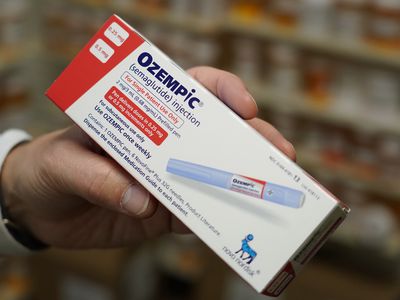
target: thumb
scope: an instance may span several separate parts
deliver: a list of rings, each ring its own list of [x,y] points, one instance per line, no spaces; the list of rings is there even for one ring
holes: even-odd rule
[[[73,155],[74,159],[64,174],[64,179],[71,192],[93,204],[118,212],[124,213],[134,217],[139,217],[143,218],[151,216],[155,211],[158,203],[143,186],[139,184],[136,180],[112,160],[83,148]]]

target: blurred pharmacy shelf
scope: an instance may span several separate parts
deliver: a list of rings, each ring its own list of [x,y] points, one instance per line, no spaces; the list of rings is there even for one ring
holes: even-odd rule
[[[205,19],[194,15],[184,16],[178,16],[170,13],[168,10],[151,8],[146,5],[134,4],[133,1],[129,2],[130,1],[117,1],[112,3],[105,1],[75,0],[70,0],[71,4],[82,6],[88,9],[94,9],[117,13],[123,17],[129,19],[133,19],[142,22],[160,24],[165,26],[178,28],[183,30],[201,34],[212,34],[217,33],[223,28],[220,21]]]
[[[321,259],[313,262],[302,271],[301,274],[288,289],[284,299],[302,299],[315,300],[319,299],[342,300],[362,300],[369,299],[392,300],[398,299],[399,293],[400,292],[398,282],[386,280],[377,276],[369,277],[367,273],[363,272],[354,272],[342,264],[337,265],[334,263],[330,264]],[[376,255],[368,256],[363,254],[365,266],[379,256]],[[339,259],[346,253],[341,251],[342,256],[336,252],[332,251],[331,254]],[[382,265],[381,269],[389,266],[389,263],[394,263],[394,261],[388,261]],[[371,254],[371,251],[364,254]]]
[[[337,39],[329,35],[322,37],[308,36],[296,29],[284,28],[267,21],[245,22],[236,18],[231,18],[222,25],[225,31],[237,34],[242,34],[251,37],[268,40],[276,41],[293,44],[294,46],[306,48],[315,51],[350,59],[356,61],[400,69],[400,55],[398,51],[392,50],[386,50],[371,46],[366,43],[359,41],[351,43],[344,40]]]
[[[92,9],[102,9],[106,10],[106,9],[110,10],[112,7],[111,3],[108,1],[90,0],[69,0],[70,4],[78,5],[81,7]]]
[[[132,4],[123,6],[106,2],[93,1],[87,0],[72,0],[72,4],[82,5],[88,8],[99,9],[106,11],[113,11],[124,17],[142,22],[158,24],[200,34],[221,34],[225,33],[245,35],[245,36],[272,41],[284,42],[299,47],[360,62],[392,68],[400,69],[400,55],[398,51],[390,49],[378,48],[361,41],[350,42],[347,40],[341,40],[328,35],[324,37],[320,36],[308,36],[297,29],[283,27],[275,24],[267,20],[245,21],[243,19],[227,16],[223,16],[218,20],[214,20],[205,19],[195,15],[183,16],[177,16],[164,9],[150,9],[144,6],[140,6]]]
[[[127,11],[125,9],[116,11],[121,14],[121,15],[140,22],[146,22],[155,24],[164,25],[172,28],[176,28],[196,34],[211,35],[220,33],[222,29],[219,22],[215,21],[205,20],[201,18],[196,16],[182,17],[177,17],[171,14],[166,11],[157,11],[151,10],[147,8],[140,8],[132,7],[132,9]]]
[[[15,66],[21,63],[25,63],[30,60],[34,60],[37,56],[40,50],[40,46],[39,42],[33,39],[25,40],[24,43],[16,47],[8,48],[0,48],[0,73],[4,69]]]
[[[313,175],[321,180],[325,180],[329,182],[339,182],[346,186],[355,186],[360,189],[375,194],[380,195],[388,199],[395,201],[400,201],[400,188],[397,177],[391,180],[375,179],[367,179],[362,176],[349,165],[345,164],[337,165],[333,167],[327,164],[320,155],[312,152],[307,149],[297,148],[297,159],[299,164],[307,170],[311,172]]]
[[[303,116],[318,121],[330,122],[333,125],[343,126],[358,130],[362,130],[372,134],[383,132],[400,135],[400,123],[396,116],[381,118],[372,118],[370,113],[366,113],[361,109],[354,111],[332,107],[334,104],[327,104],[319,105],[314,103],[305,96],[298,93],[291,94],[279,92],[271,86],[259,84],[253,84],[251,83],[247,85],[253,93],[259,106],[268,108],[273,110]]]
[[[19,50],[15,51],[3,50],[2,48],[0,51],[0,73],[7,69],[14,67],[18,64],[19,64],[21,60],[25,60],[26,56],[24,55],[24,51]]]
[[[301,117],[305,120],[311,120],[318,128],[319,124],[328,124],[336,128],[345,128],[350,130],[356,134],[367,136],[372,140],[375,136],[390,135],[400,140],[400,123],[396,115],[381,117],[373,117],[374,112],[369,111],[366,113],[362,108],[349,110],[343,109],[338,110],[334,108],[332,103],[317,104],[303,95],[295,94],[288,94],[288,92],[279,92],[269,85],[254,84],[248,84],[253,93],[261,110],[266,109],[271,112],[275,112],[296,118]],[[400,201],[400,189],[397,176],[389,178],[382,176],[381,166],[375,161],[374,171],[362,169],[353,160],[328,161],[323,152],[317,152],[304,146],[300,143],[297,147],[297,153],[298,163],[305,169],[312,173],[315,177],[328,183],[334,182],[340,183],[344,186],[354,186],[368,193],[378,195],[396,202]],[[335,138],[332,134],[331,138]]]

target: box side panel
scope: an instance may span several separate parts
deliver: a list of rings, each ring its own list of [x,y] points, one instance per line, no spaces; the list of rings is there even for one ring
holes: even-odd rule
[[[347,207],[345,210],[340,203],[335,207],[332,213],[328,215],[325,221],[319,226],[299,249],[299,250],[291,259],[287,264],[276,276],[266,288],[263,293],[268,296],[277,297],[279,296],[299,273],[305,264],[313,257],[345,219],[347,215]]]

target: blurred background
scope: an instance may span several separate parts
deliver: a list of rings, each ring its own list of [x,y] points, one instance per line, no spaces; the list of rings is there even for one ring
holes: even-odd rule
[[[298,163],[353,209],[347,221],[291,285],[280,299],[370,300],[400,300],[400,15],[400,0],[213,0],[0,0],[0,131],[13,126],[23,128],[36,135],[68,125],[69,121],[44,97],[44,91],[111,13],[118,13],[182,66],[209,65],[232,71],[244,79],[258,102],[261,117],[276,126],[297,147]],[[249,288],[196,238],[170,235],[129,249],[106,251],[51,251],[30,257],[2,262],[0,270],[0,300],[52,299],[71,300],[93,300],[133,299],[138,300],[202,299],[241,300],[264,299]]]

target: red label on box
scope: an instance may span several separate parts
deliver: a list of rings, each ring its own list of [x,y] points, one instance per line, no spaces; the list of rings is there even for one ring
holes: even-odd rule
[[[105,99],[111,104],[120,112],[134,125],[152,141],[157,145],[159,145],[168,137],[168,133],[162,128],[151,118],[136,105],[125,95],[119,90],[115,87],[112,87],[105,96]]]
[[[114,68],[127,56],[144,43],[143,38],[136,34],[132,34],[132,29],[117,17],[112,16],[82,50],[48,90],[46,94],[61,110],[65,111],[85,93]],[[113,28],[118,29],[118,34],[123,36],[126,39],[120,40],[118,47],[111,43],[104,33],[108,32],[109,28]]]

